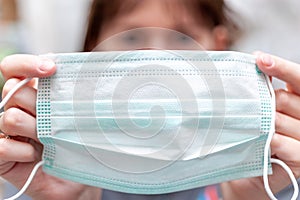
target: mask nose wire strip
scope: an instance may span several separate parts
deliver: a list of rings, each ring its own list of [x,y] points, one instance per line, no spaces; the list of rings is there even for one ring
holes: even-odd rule
[[[14,200],[20,197],[26,190],[32,181],[39,167],[43,165],[44,163],[44,161],[39,161],[34,167],[28,178],[26,182],[19,192],[13,196],[5,199],[3,200]],[[0,104],[0,109],[1,109],[6,105],[9,100],[17,90],[18,90],[29,82],[32,78],[26,78],[18,83],[13,89],[9,91],[7,95],[5,97]],[[3,112],[0,115],[1,116],[2,116]]]
[[[271,106],[273,111],[272,118],[272,124],[266,143],[264,151],[264,156],[263,163],[264,161],[263,168],[263,179],[265,190],[271,200],[277,200],[270,188],[268,177],[268,158],[272,137],[275,132],[275,116],[276,112],[275,111],[276,107],[275,100],[275,94],[270,80],[268,76],[266,75],[265,75],[269,89],[271,93],[272,99]],[[280,165],[287,173],[290,178],[294,188],[294,192],[292,197],[291,200],[296,200],[298,196],[299,192],[299,189],[297,181],[293,173],[289,167],[288,165],[287,165],[282,161],[278,159],[271,158],[269,162]]]

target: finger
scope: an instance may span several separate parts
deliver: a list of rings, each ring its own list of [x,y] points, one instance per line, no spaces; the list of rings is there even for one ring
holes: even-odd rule
[[[32,172],[38,161],[37,159],[36,162],[26,162],[28,163],[20,162],[16,163],[12,169],[2,174],[1,176],[8,181],[14,185],[18,188],[22,188]],[[34,176],[34,177],[30,184],[30,189],[27,190],[26,193],[31,196],[38,196],[36,195],[42,192],[40,192],[41,188],[47,188],[47,186],[52,189],[52,187],[48,185],[50,183],[48,182],[53,183],[54,187],[58,186],[59,185],[57,181],[51,181],[51,179],[57,180],[55,179],[57,178],[53,178],[50,176],[45,174],[41,167],[39,168]],[[36,198],[39,199],[44,199],[44,195],[40,195],[38,195],[43,197],[41,198]],[[50,197],[54,196],[56,195],[50,195]]]
[[[4,108],[5,111],[9,108],[14,107],[20,108],[26,112],[33,115],[34,116],[36,115],[36,111],[35,107],[36,103],[35,104],[36,96],[36,89],[27,86],[23,86],[23,87],[16,91],[15,93],[10,99],[7,103]],[[20,81],[21,80],[13,78],[8,80],[5,84],[3,88],[2,95],[2,99],[6,96],[8,92],[12,90]]]
[[[300,143],[299,141],[287,136],[279,134],[280,133],[275,133],[273,136],[271,143],[271,151],[272,157],[274,157],[282,161],[289,166],[296,178],[298,178],[299,174],[300,154],[296,153],[295,154],[295,149],[299,149],[300,147]],[[273,173],[273,175],[269,176],[269,179],[272,190],[276,193],[278,192],[291,183],[287,173],[281,166],[274,164],[276,165],[272,165]]]
[[[300,108],[299,104],[300,100],[300,97],[292,93],[290,93],[282,89],[275,91],[276,101],[276,110],[280,112],[295,118],[300,119]]]
[[[300,161],[300,155],[299,153],[295,153],[295,150],[300,149],[300,141],[297,140],[293,138],[284,135],[278,134],[280,133],[275,133],[273,136],[271,144],[271,151],[272,155],[277,157],[281,160],[288,163],[292,163],[296,164],[297,162],[299,165]]]
[[[300,65],[297,64],[283,59],[278,57],[274,56],[264,53],[258,53],[257,56],[256,61],[259,68],[265,73],[270,76],[273,76],[278,78],[288,83],[295,93],[300,94],[300,86],[299,88],[300,80]]]
[[[5,79],[8,79],[13,77],[17,78],[32,77],[44,77],[52,75],[55,71],[55,63],[52,61],[48,59],[33,55],[29,55],[17,54],[18,55],[13,55],[5,57],[0,64],[0,69]]]
[[[27,113],[19,109],[12,107],[5,111],[4,113],[0,119],[0,128],[6,135],[27,137],[36,140],[34,141],[38,141],[37,137],[36,126],[35,127],[36,122],[35,118]]]
[[[299,131],[300,124],[300,120],[294,118],[287,115],[283,114],[279,112],[276,112],[276,116],[275,127],[276,132],[280,133],[287,136],[295,139],[300,140],[300,129]]]
[[[14,140],[12,139],[2,139],[4,138],[0,139],[0,160],[3,161],[25,162],[30,162],[34,161],[36,156],[35,154],[35,150],[33,146],[31,144]]]

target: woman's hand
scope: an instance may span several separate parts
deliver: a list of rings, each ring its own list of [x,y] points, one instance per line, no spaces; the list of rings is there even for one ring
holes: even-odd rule
[[[7,180],[19,188],[23,186],[34,166],[37,162],[41,160],[43,145],[38,141],[36,129],[36,112],[35,108],[36,94],[36,80],[32,79],[29,83],[18,90],[7,103],[4,108],[4,113],[0,120],[0,129],[4,134],[0,140],[0,176]],[[100,189],[98,189],[59,179],[48,175],[39,169],[28,190],[27,193],[35,199],[95,199],[100,200]],[[4,58],[0,65],[1,71],[6,81],[3,90],[2,97],[4,98],[11,89],[22,79],[29,77],[37,77],[39,78],[53,75],[56,69],[54,62],[50,60],[43,59],[37,56],[29,55],[13,55]],[[4,138],[7,134],[11,139]]]
[[[281,160],[289,166],[293,172],[296,178],[300,178],[300,153],[299,155],[300,147],[300,65],[280,58],[263,53],[257,53],[257,59],[256,61],[259,68],[266,74],[270,76],[276,77],[286,82],[287,90],[282,89],[275,91],[276,103],[276,113],[275,132],[271,144],[271,150],[272,156]],[[256,178],[252,178],[233,181],[222,184],[224,199],[269,199],[265,191],[262,177],[258,177]],[[291,183],[290,179],[285,171],[279,166],[273,163],[273,175],[269,175],[270,186],[274,194],[275,194]]]

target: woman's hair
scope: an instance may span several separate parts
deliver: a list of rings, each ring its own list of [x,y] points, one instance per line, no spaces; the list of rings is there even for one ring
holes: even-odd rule
[[[83,51],[91,51],[97,44],[99,36],[104,23],[106,23],[110,20],[122,13],[130,12],[141,0],[94,0],[94,1],[91,7],[87,32]],[[177,0],[182,1],[182,5],[188,7],[192,12],[196,19],[201,19],[204,24],[209,28],[213,28],[219,25],[223,25],[228,29],[229,35],[229,44],[232,44],[234,41],[238,32],[238,27],[231,17],[229,16],[232,12],[227,6],[223,0]]]

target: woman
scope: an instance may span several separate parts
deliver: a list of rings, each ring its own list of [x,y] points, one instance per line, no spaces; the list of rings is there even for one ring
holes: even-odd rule
[[[188,1],[176,0],[146,0],[142,1],[128,0],[95,0],[92,10],[84,51],[94,50],[98,43],[117,33],[134,28],[149,27],[157,27],[179,31],[193,38],[206,50],[227,50],[234,39],[235,26],[226,15],[228,11],[222,0],[192,0]],[[41,158],[42,146],[38,141],[36,132],[35,105],[36,94],[35,81],[31,81],[27,86],[19,90],[12,98],[5,107],[5,112],[0,121],[0,127],[5,135],[9,135],[12,139],[0,139],[0,172],[1,176],[18,187],[22,187],[33,167]],[[272,156],[280,159],[289,165],[296,177],[300,178],[300,155],[294,153],[296,149],[300,149],[300,134],[298,130],[300,123],[300,90],[299,86],[300,80],[299,65],[274,56],[262,53],[257,53],[257,64],[263,72],[287,82],[288,91],[280,90],[276,92],[276,132],[273,138],[271,146]],[[39,170],[27,193],[35,199],[101,199],[102,193],[101,189],[83,185],[63,180],[50,176]],[[22,79],[26,77],[44,77],[51,76],[55,71],[55,64],[50,60],[43,59],[32,55],[13,55],[5,58],[1,63],[1,71],[6,80],[3,92],[3,97]],[[267,199],[262,179],[261,177],[252,178],[233,181],[221,184],[223,199]],[[273,171],[274,175],[269,177],[271,187],[274,193],[278,192],[288,185],[290,181],[286,173],[279,166],[273,165]],[[170,43],[163,42],[151,44],[156,39],[164,36],[159,33],[149,35],[150,43],[146,45],[135,45],[136,38],[139,34],[129,37],[130,44],[125,49],[142,49],[151,47],[169,49]],[[148,198],[174,198],[189,199],[194,190],[181,193],[162,196],[148,196]],[[116,198],[123,199],[128,198],[145,199],[145,196],[137,196],[118,193],[112,193]],[[123,49],[120,44],[114,44],[109,50]],[[180,38],[185,40],[188,38]]]

